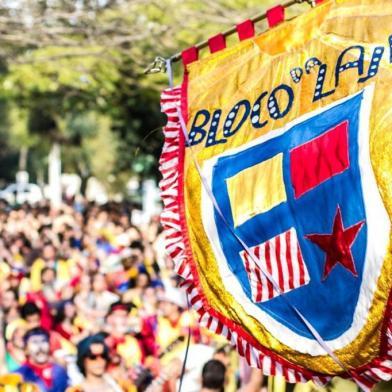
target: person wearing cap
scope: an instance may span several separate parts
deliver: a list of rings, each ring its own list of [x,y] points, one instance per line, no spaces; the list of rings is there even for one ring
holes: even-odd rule
[[[109,374],[108,369],[110,362],[110,356],[109,349],[104,340],[104,334],[96,334],[84,339],[78,344],[77,365],[83,376],[83,380],[79,385],[68,388],[66,392],[136,392],[136,389],[130,382],[122,380],[116,380]]]
[[[134,305],[119,301],[110,305],[110,308],[106,318],[106,332],[109,334],[105,341],[110,348],[113,354],[118,355],[127,368],[129,368],[141,364],[144,360],[144,352],[140,340],[134,336],[139,333],[141,328],[139,318],[134,314],[129,314]]]
[[[64,368],[50,361],[50,350],[49,335],[47,331],[38,327],[27,331],[24,337],[24,343],[26,359],[25,364],[18,368],[15,373],[20,375],[23,379],[24,382],[35,384],[43,392],[64,392],[68,386],[68,377]]]
[[[185,293],[180,289],[172,287],[167,287],[163,296],[159,297],[161,314],[158,318],[156,332],[156,340],[161,356],[167,351],[172,351],[177,342],[181,342],[188,333],[188,329],[196,326],[196,322],[191,312],[185,310],[188,307]]]

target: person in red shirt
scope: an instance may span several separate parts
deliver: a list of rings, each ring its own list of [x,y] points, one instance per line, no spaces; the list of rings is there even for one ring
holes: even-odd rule
[[[77,316],[77,309],[75,305],[72,300],[68,300],[61,303],[57,310],[54,329],[61,337],[72,343],[76,345],[79,341],[87,336],[87,332],[83,332],[81,328],[75,324],[75,320]]]

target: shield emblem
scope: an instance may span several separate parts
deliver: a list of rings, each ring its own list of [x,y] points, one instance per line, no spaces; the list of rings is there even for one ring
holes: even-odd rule
[[[248,314],[259,320],[280,340],[293,349],[313,355],[325,354],[310,332],[288,304],[284,296],[303,313],[333,350],[338,350],[354,340],[366,321],[369,308],[388,245],[389,218],[379,194],[371,165],[369,151],[369,112],[373,90],[370,86],[364,91],[297,119],[285,127],[205,162],[203,172],[209,182],[216,201],[228,221],[223,222],[220,214],[214,207],[210,196],[205,190],[202,194],[203,217],[227,290],[247,309]],[[247,253],[231,231],[245,241],[253,255]],[[269,271],[279,288],[279,292],[263,271]],[[213,214],[215,225],[207,224]]]

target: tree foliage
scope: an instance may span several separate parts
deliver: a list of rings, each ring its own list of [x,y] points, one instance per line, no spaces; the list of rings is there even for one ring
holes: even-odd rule
[[[104,180],[114,175],[123,178],[133,172],[145,176],[156,175],[156,162],[162,142],[159,128],[164,122],[159,107],[159,92],[167,83],[164,75],[143,76],[143,69],[157,54],[166,57],[178,51],[249,17],[274,4],[275,0],[215,0],[74,0],[0,0],[0,111],[4,111],[3,123],[11,126],[0,126],[0,133],[6,135],[0,144],[0,161],[7,149],[14,154],[22,145],[29,148],[30,156],[36,156],[34,167],[45,165],[43,157],[54,140],[63,144],[64,170],[73,170],[82,175],[95,175]]]

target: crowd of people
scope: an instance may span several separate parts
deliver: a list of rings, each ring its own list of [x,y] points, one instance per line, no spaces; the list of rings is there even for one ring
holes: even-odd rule
[[[261,370],[250,368],[224,338],[215,335],[199,326],[197,315],[190,309],[171,260],[165,252],[164,235],[157,216],[148,223],[135,225],[132,207],[124,203],[111,203],[101,206],[85,202],[66,204],[56,210],[45,203],[34,206],[26,205],[12,207],[0,201],[0,392],[177,392],[235,392],[312,392],[331,391],[357,392],[358,388],[352,382],[336,378],[324,389],[311,383],[294,385],[286,384],[282,378],[263,377]],[[389,391],[390,385],[378,387],[377,391]]]
[[[102,206],[86,203],[67,205],[55,210],[44,203],[37,206],[22,205],[14,209],[4,203],[0,205],[0,328],[0,391],[66,392],[177,391],[180,383],[182,392],[202,391],[258,391],[265,390],[265,381],[260,371],[248,368],[223,338],[218,337],[199,327],[194,313],[188,309],[186,297],[174,272],[172,262],[165,254],[163,233],[157,217],[143,227],[132,222],[132,209],[126,204],[112,203]],[[6,389],[17,385],[19,389]]]

